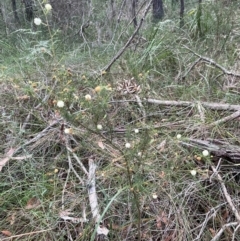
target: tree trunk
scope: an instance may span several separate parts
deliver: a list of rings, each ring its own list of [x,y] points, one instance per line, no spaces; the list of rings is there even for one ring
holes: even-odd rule
[[[198,2],[197,17],[197,31],[199,36],[202,37],[203,33],[202,32],[201,22],[202,10],[202,0],[199,0]]]
[[[183,27],[184,23],[184,0],[180,0],[180,28]]]
[[[131,3],[131,12],[134,28],[138,27],[137,26],[137,22],[136,13],[136,4],[137,0],[132,0]]]
[[[23,0],[24,6],[25,4],[25,10],[26,18],[29,22],[30,21],[33,19],[33,1],[31,0]]]
[[[16,23],[19,23],[20,25],[20,20],[17,13],[16,2],[16,0],[12,0],[12,7],[14,15],[14,16]]]
[[[164,0],[153,0],[152,5],[153,23],[154,21],[155,23],[161,20],[161,18],[162,20],[164,16],[163,1]]]

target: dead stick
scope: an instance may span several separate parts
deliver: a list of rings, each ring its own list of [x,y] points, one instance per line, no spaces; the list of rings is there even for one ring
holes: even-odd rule
[[[80,166],[83,171],[86,175],[90,175],[89,174],[87,170],[81,161],[78,157],[70,147],[66,146],[67,150],[72,153],[73,156],[77,162]]]
[[[89,161],[89,167],[88,184],[88,189],[89,201],[91,209],[93,219],[95,222],[96,223],[100,222],[101,218],[100,212],[99,211],[99,207],[97,199],[96,184],[96,165],[94,161],[90,158]]]
[[[197,102],[183,101],[178,101],[160,100],[154,99],[148,98],[150,99],[145,99],[146,102],[149,103],[161,105],[177,106],[188,107],[194,106],[198,103]],[[219,103],[209,102],[199,102],[203,105],[202,106],[215,110],[224,110],[235,111],[239,111],[240,109],[240,105],[223,104]]]
[[[45,232],[52,230],[51,228],[47,229],[38,231],[28,232],[30,233],[25,233],[17,235],[13,235],[13,236],[1,239],[3,241],[12,240],[13,238],[17,238],[21,237],[35,234]]]
[[[240,110],[237,111],[230,115],[218,120],[214,122],[207,126],[209,127],[213,127],[222,123],[235,119],[240,116]]]
[[[240,74],[236,73],[234,73],[228,70],[219,64],[217,63],[213,60],[209,58],[202,56],[185,46],[186,50],[187,49],[195,55],[201,59],[199,60],[199,58],[196,62],[196,63],[201,61],[200,60],[201,60],[210,64],[221,70],[224,74],[237,77],[240,77]],[[186,77],[186,74],[183,76]],[[195,66],[194,64],[193,68]],[[188,70],[187,74],[189,72]]]
[[[217,178],[217,180],[218,180],[220,184],[224,195],[231,209],[234,214],[236,219],[237,219],[238,223],[240,223],[240,216],[238,211],[234,205],[234,204],[228,192],[226,187],[220,174],[219,174],[214,166],[211,166],[212,169]]]
[[[233,222],[226,224],[222,226],[222,227],[214,237],[215,238],[211,239],[211,241],[215,241],[219,240],[219,239],[221,235],[224,231],[226,228],[233,226],[236,226],[240,223],[236,222]]]
[[[138,26],[137,27],[130,38],[128,40],[126,43],[118,52],[113,58],[108,65],[104,68],[106,72],[108,72],[113,64],[114,64],[124,52],[130,44],[138,32],[141,27],[144,20],[147,14],[147,13],[149,10],[152,3],[152,0],[151,0],[147,6],[142,18],[141,19]]]

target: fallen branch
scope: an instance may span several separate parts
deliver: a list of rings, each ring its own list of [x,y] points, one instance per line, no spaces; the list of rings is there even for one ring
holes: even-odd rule
[[[234,222],[223,225],[223,226],[211,241],[217,241],[220,237],[221,235],[227,227],[231,226],[235,226],[240,224],[240,215],[233,202],[230,195],[229,194],[221,176],[217,171],[217,169],[213,166],[211,166],[211,168],[213,171],[213,175],[215,175],[221,186],[221,188],[225,197],[225,198],[231,209],[234,215],[237,220],[237,222]]]
[[[94,161],[90,158],[89,161],[89,170],[88,181],[87,185],[88,189],[89,202],[92,214],[93,219],[96,225],[96,231],[97,235],[101,235],[106,236],[108,235],[109,231],[107,228],[102,225],[98,225],[102,222],[101,221],[102,218],[99,211],[99,207],[97,199],[96,184],[96,165]]]
[[[83,171],[86,175],[90,175],[89,174],[85,167],[81,161],[78,157],[73,151],[70,147],[66,146],[67,150],[72,153],[73,156]]]
[[[198,235],[197,236],[193,241],[201,240],[201,237],[204,232],[209,221],[210,220],[215,216],[217,215],[217,210],[215,209],[219,209],[226,203],[223,203],[219,205],[214,208],[212,208],[204,215],[206,216],[204,222],[200,224],[196,229],[195,227],[192,231],[191,229],[192,232],[199,227],[201,227],[201,228]]]
[[[238,118],[240,115],[240,110],[237,111],[230,115],[216,121],[208,125],[208,127],[213,127],[215,126],[231,120]]]
[[[69,170],[72,170],[73,171],[75,175],[84,187],[85,184],[83,180],[78,174],[74,168],[72,164],[72,161],[69,153],[69,149],[66,150],[68,150],[67,154],[68,158]]]
[[[145,124],[146,118],[146,112],[143,105],[141,100],[139,96],[137,95],[135,95],[135,96],[137,103],[139,106],[143,116],[143,120]]]
[[[11,239],[16,238],[18,238],[26,236],[30,236],[36,234],[45,232],[50,231],[53,229],[51,228],[47,229],[38,231],[28,232],[30,233],[25,233],[17,235],[14,235],[10,237],[4,238],[1,239],[1,241],[13,240]]]
[[[211,166],[212,169],[214,174],[215,174],[217,179],[219,182],[221,186],[221,188],[226,199],[226,200],[228,203],[231,209],[234,214],[234,215],[237,220],[238,224],[240,223],[240,215],[233,202],[229,194],[225,185],[221,176],[217,171],[217,169],[213,166]]]
[[[89,167],[88,184],[87,183],[88,190],[89,200],[92,214],[93,218],[96,223],[100,221],[100,217],[98,204],[97,197],[96,188],[95,175],[96,165],[92,159],[89,159]]]
[[[19,152],[25,149],[23,148],[25,148],[31,144],[36,143],[38,140],[47,135],[52,128],[54,126],[60,122],[56,121],[54,122],[39,133],[33,138],[27,142],[22,145],[18,145],[20,146],[14,148],[10,148],[10,149],[2,159],[0,159],[0,173],[2,169],[10,160],[21,160],[25,159],[30,158],[33,156],[31,155],[23,155],[16,157],[14,157],[15,155],[21,153]]]
[[[232,145],[226,142],[220,140],[214,139],[201,140],[199,139],[185,138],[183,142],[182,140],[180,143],[185,146],[191,148],[197,148],[203,150],[208,150],[211,154],[212,155],[218,158],[222,158],[226,160],[230,161],[233,163],[239,163],[240,159],[240,150],[239,146],[235,145]]]
[[[240,77],[240,74],[238,73],[234,73],[228,70],[219,64],[214,61],[214,60],[207,57],[202,56],[185,46],[185,48],[189,50],[191,52],[199,58],[191,65],[191,66],[182,77],[183,80],[194,67],[195,65],[196,67],[196,64],[200,62],[204,62],[209,63],[209,64],[214,66],[219,69],[224,73],[222,74],[238,77]]]
[[[236,222],[233,222],[226,224],[222,226],[222,227],[218,232],[212,240],[211,238],[211,241],[215,241],[219,240],[219,239],[221,235],[225,230],[227,228],[232,226],[236,226],[240,223]]]
[[[195,107],[199,102],[183,101],[178,101],[160,100],[154,99],[148,98],[150,99],[145,99],[146,102],[149,103],[161,105],[175,106],[190,107]],[[235,105],[218,103],[210,102],[200,102],[201,104],[204,107],[209,108],[215,110],[222,110],[235,111],[239,111],[240,109],[240,105]]]
[[[152,2],[152,0],[151,0],[147,6],[144,12],[143,16],[140,21],[137,27],[130,38],[128,40],[126,43],[118,52],[113,58],[108,65],[104,68],[106,72],[108,72],[113,64],[117,61],[124,52],[130,44],[138,32],[141,27],[146,16],[151,6]]]

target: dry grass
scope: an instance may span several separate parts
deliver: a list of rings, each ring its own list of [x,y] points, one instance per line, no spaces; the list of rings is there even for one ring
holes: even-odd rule
[[[89,240],[94,239],[94,222],[89,204],[87,176],[90,158],[97,165],[96,178],[96,187],[100,214],[104,213],[101,225],[110,230],[107,240],[140,240],[162,240],[167,241],[184,240],[209,241],[217,237],[217,233],[224,227],[223,234],[217,239],[222,241],[239,240],[237,217],[222,190],[221,182],[216,177],[211,166],[217,167],[230,198],[235,206],[239,206],[239,181],[238,166],[227,158],[214,155],[204,156],[201,148],[187,147],[181,144],[192,138],[204,140],[208,138],[224,141],[235,146],[239,145],[239,118],[214,126],[208,125],[232,112],[211,110],[198,105],[187,107],[151,104],[144,100],[148,97],[165,100],[177,100],[218,102],[237,104],[239,99],[238,86],[238,78],[222,75],[220,70],[202,62],[191,69],[194,55],[186,50],[179,40],[184,37],[182,32],[174,39],[169,37],[171,30],[167,34],[165,49],[161,50],[159,43],[153,50],[151,40],[145,45],[147,51],[140,49],[134,52],[126,53],[126,61],[122,61],[109,73],[100,73],[99,67],[103,58],[98,56],[90,64],[88,59],[77,66],[70,53],[64,65],[53,63],[37,65],[35,70],[26,69],[22,66],[12,74],[7,71],[3,72],[0,93],[1,112],[0,121],[0,134],[1,162],[12,148],[14,152],[5,164],[0,174],[0,222],[1,240]],[[87,222],[64,220],[63,210],[65,215],[74,218],[84,218],[86,213]],[[233,50],[226,51],[217,59],[218,63],[223,63],[222,59]],[[190,69],[189,73],[183,81],[179,75]],[[65,101],[63,109],[56,106],[59,100]],[[188,37],[187,43],[192,50],[197,51]],[[92,100],[85,100],[85,94],[91,94]],[[210,56],[214,55],[214,50],[203,53]],[[231,65],[224,62],[224,66],[231,71]],[[146,62],[149,56],[154,59],[153,63]],[[199,41],[199,50],[206,44]],[[102,124],[103,130],[96,129],[98,124]],[[97,85],[101,88],[100,92],[94,90]],[[130,143],[130,148],[126,148],[126,143]],[[197,175],[191,174],[194,169]],[[176,135],[182,135],[179,140]],[[100,234],[96,239],[101,240]]]

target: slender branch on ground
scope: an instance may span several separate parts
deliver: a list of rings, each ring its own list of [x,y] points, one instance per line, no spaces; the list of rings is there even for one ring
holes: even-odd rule
[[[22,145],[17,146],[19,147],[11,148],[6,154],[8,155],[1,159],[0,160],[0,172],[4,166],[9,162],[7,161],[14,160],[20,160],[24,158],[30,158],[33,156],[31,155],[24,155],[16,157],[13,157],[17,154],[21,152],[19,151],[23,151],[25,147],[29,146],[31,144],[36,142],[40,139],[48,134],[52,127],[59,123],[58,121],[54,121],[51,125],[47,126],[45,129],[40,132],[33,138],[27,142]]]
[[[201,58],[198,58],[189,68],[183,75],[181,78],[181,74],[179,77],[182,79],[185,79],[186,77],[190,72],[201,60]],[[178,77],[177,79],[179,79]]]
[[[143,115],[143,120],[145,123],[146,119],[146,112],[143,105],[141,100],[139,96],[137,95],[135,95],[135,97],[139,107],[140,107],[141,111]]]
[[[208,127],[213,127],[228,121],[230,121],[239,117],[240,115],[240,110],[237,111],[230,115],[216,121],[211,123],[211,124],[208,125]]]
[[[30,119],[31,115],[30,112],[25,119],[23,124],[21,128],[21,131],[24,131],[25,130],[28,123]]]
[[[100,220],[101,216],[99,210],[98,202],[97,200],[96,183],[96,179],[95,175],[96,169],[96,165],[92,159],[90,157],[89,162],[89,172],[87,184],[88,188],[89,201],[93,218],[93,219],[97,224]]]
[[[28,236],[36,234],[45,232],[53,230],[51,229],[53,228],[48,228],[50,229],[47,229],[36,231],[31,232],[27,233],[20,234],[18,235],[14,235],[10,237],[0,239],[2,240],[0,241],[9,241],[13,239],[14,238],[18,238],[26,236]]]
[[[237,166],[240,160],[240,149],[238,145],[233,145],[227,142],[216,139],[211,139],[209,138],[205,140],[200,139],[186,138],[185,137],[184,141],[180,141],[181,144],[189,148],[197,148],[201,150],[208,150],[211,154],[212,155],[218,158],[221,158],[229,160],[230,162],[236,164]]]
[[[140,21],[137,27],[131,36],[126,43],[118,52],[112,59],[108,65],[104,68],[106,72],[108,72],[113,64],[116,62],[125,51],[127,48],[129,46],[141,27],[146,16],[151,6],[152,2],[152,0],[151,0],[147,6],[143,14],[143,16]]]
[[[185,48],[191,52],[199,58],[199,59],[195,61],[193,65],[191,65],[191,67],[186,72],[183,76],[182,78],[185,78],[189,72],[190,72],[192,68],[193,69],[196,64],[200,62],[204,62],[209,63],[209,64],[214,66],[219,69],[223,72],[223,74],[232,76],[236,77],[240,77],[240,74],[239,73],[235,73],[228,70],[219,64],[214,61],[213,59],[203,56],[202,56],[185,46]]]
[[[203,124],[204,122],[205,124],[205,110],[201,104],[200,102],[197,103],[197,107],[200,117],[200,118]]]
[[[222,234],[225,230],[227,228],[232,226],[236,226],[240,223],[236,222],[232,222],[227,224],[226,224],[222,226],[222,227],[214,237],[214,238],[211,239],[211,241],[215,241],[219,240]]]
[[[174,106],[191,107],[192,107],[196,106],[197,102],[185,101],[178,101],[160,100],[148,98],[149,99],[145,99],[146,102],[149,103],[161,105]],[[235,105],[219,103],[211,102],[200,102],[202,106],[210,109],[217,110],[221,110],[236,111],[240,110],[240,105]]]
[[[95,235],[95,230],[98,235],[108,236],[109,230],[105,227],[102,225],[100,226],[101,221],[102,217],[100,214],[98,202],[98,200],[96,188],[96,167],[97,167],[93,159],[89,158],[89,163],[88,161],[89,167],[89,173],[87,183],[88,194],[89,198],[89,202],[93,219],[96,225],[96,228],[92,235],[93,238]]]
[[[238,224],[240,223],[240,215],[233,202],[230,195],[229,194],[225,185],[221,176],[217,171],[217,169],[213,166],[211,166],[212,169],[215,175],[221,186],[221,188],[226,199],[226,200],[228,203],[234,215],[237,220]]]
[[[232,241],[234,241],[238,238],[236,238],[237,232],[240,227],[240,224],[238,224],[238,225],[234,230],[233,236],[232,237]]]
[[[62,210],[65,210],[64,204],[65,202],[64,198],[65,194],[65,192],[69,178],[70,173],[71,169],[70,165],[69,163],[69,168],[68,168],[66,180],[65,179],[64,185],[62,191],[62,199],[61,197],[62,205]],[[68,161],[70,158],[69,152],[68,151],[67,156],[68,154]]]
[[[72,161],[68,150],[67,154],[68,158],[69,169],[73,171],[75,175],[79,180],[82,184],[84,187],[85,184],[83,180],[78,174],[76,170],[74,168],[72,164]]]
[[[216,208],[217,210],[218,209],[224,205],[224,204],[225,203],[221,204],[215,207],[215,208],[211,208],[206,214],[205,213],[206,217],[203,223],[201,223],[196,229],[195,227],[192,231],[191,229],[191,232],[198,228],[199,227],[201,227],[201,228],[198,235],[197,236],[193,241],[196,241],[201,239],[201,237],[205,230],[208,222],[209,222],[209,220],[215,216],[216,216],[217,212]]]
[[[80,166],[83,171],[86,175],[90,175],[89,174],[85,167],[81,161],[78,157],[73,151],[70,147],[66,146],[67,150],[72,153],[73,156]]]

